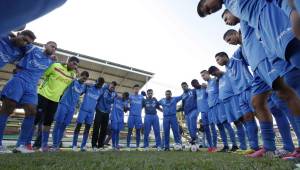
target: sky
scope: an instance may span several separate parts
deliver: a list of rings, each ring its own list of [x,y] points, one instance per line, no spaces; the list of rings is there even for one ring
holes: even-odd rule
[[[61,7],[47,15],[32,22],[27,25],[27,29],[34,31],[37,36],[37,42],[44,43],[50,40],[57,41],[59,49],[60,48],[84,54],[94,57],[118,63],[132,67],[155,73],[155,75],[144,88],[153,88],[155,97],[160,98],[164,97],[164,91],[168,89],[172,90],[174,96],[182,94],[180,85],[184,80],[190,84],[191,80],[195,78],[202,82],[200,75],[200,71],[207,68],[212,65],[216,65],[214,56],[217,52],[224,51],[231,55],[237,47],[227,45],[222,39],[224,32],[231,28],[225,25],[221,18],[222,11],[210,17],[203,19],[198,16],[196,8],[199,0],[92,0],[69,0]]]

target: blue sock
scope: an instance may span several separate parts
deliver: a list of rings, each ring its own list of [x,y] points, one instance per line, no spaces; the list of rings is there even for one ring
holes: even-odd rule
[[[294,116],[294,126],[293,124],[290,120],[291,125],[292,123],[293,128],[298,140],[298,147],[300,147],[300,116]]]
[[[132,134],[132,129],[130,129],[128,130],[127,139],[127,147],[130,147],[131,136]]]
[[[235,135],[235,133],[232,127],[228,122],[225,122],[223,123],[225,128],[226,128],[228,133],[229,133],[229,136],[233,146],[237,146]]]
[[[62,139],[64,135],[66,127],[67,126],[63,123],[60,127],[59,133],[58,136],[58,143],[57,148],[59,148],[62,142]]]
[[[272,122],[260,122],[260,126],[262,135],[263,145],[264,149],[266,149],[268,151],[274,151],[276,150],[275,141],[275,134],[273,129],[273,125]]]
[[[116,133],[116,144],[115,144],[118,149],[119,147],[119,135],[120,131],[118,130]]]
[[[215,147],[216,149],[217,145],[217,133],[215,124],[210,124],[210,128],[212,136],[212,147]]]
[[[116,146],[116,131],[114,130],[112,130],[112,147],[115,148]]]
[[[240,145],[239,148],[243,150],[246,150],[247,148],[246,139],[245,130],[243,125],[241,122],[236,125],[237,130],[237,134],[239,141]]]
[[[89,133],[83,133],[83,137],[82,141],[81,148],[84,148],[86,145],[88,138]]]
[[[41,144],[42,148],[48,147],[49,132],[50,131],[44,131],[43,129],[42,134],[42,146]]]
[[[19,137],[17,144],[21,145],[25,145],[27,141],[29,136],[32,131],[34,124],[35,116],[25,116],[25,118],[23,120],[21,127],[21,129]]]
[[[140,129],[136,129],[136,146],[139,147],[140,143]]]
[[[33,125],[32,129],[27,139],[26,144],[27,145],[31,144],[31,142],[35,132],[35,125]]]
[[[212,142],[210,130],[209,125],[205,125],[203,126],[204,128],[204,132],[208,145],[208,147],[212,147]]]
[[[219,130],[220,134],[224,147],[228,147],[227,137],[223,124],[219,123],[221,124],[217,124],[217,126]]]
[[[284,149],[291,152],[295,150],[291,135],[290,130],[290,125],[288,121],[286,116],[281,111],[281,110],[276,107],[272,107],[271,110],[272,113],[275,119],[280,133],[282,138],[283,146]]]
[[[61,122],[56,121],[52,132],[53,146],[54,148],[58,148],[59,143],[58,145],[59,140],[58,142],[60,131],[62,124]]]
[[[2,143],[4,132],[7,122],[9,115],[7,114],[0,114],[0,146],[2,146]]]
[[[245,124],[247,129],[249,142],[250,148],[254,150],[258,150],[259,149],[258,140],[258,128],[257,124],[255,120],[250,120],[252,121],[246,121]]]
[[[77,144],[79,133],[74,132],[73,137],[72,146],[74,146],[72,147],[77,146]]]

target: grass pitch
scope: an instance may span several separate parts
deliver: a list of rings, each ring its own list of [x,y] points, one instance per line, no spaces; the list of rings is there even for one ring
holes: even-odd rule
[[[63,169],[71,170],[98,169],[114,169],[112,170],[120,169],[124,169],[128,170],[133,169],[153,169],[157,170],[176,169],[190,169],[211,170],[226,169],[230,170],[237,169],[246,170],[250,169],[265,170],[274,170],[278,169],[287,170],[296,168],[295,161],[285,161],[278,159],[269,159],[265,158],[257,159],[251,159],[240,155],[229,153],[225,153],[185,152],[181,151],[175,152],[151,152],[129,151],[116,152],[111,151],[91,153],[93,152],[76,152],[65,151],[67,152],[53,153],[16,154],[12,154],[0,155],[0,169],[8,170],[15,169],[26,169],[30,170],[35,169],[56,169],[54,170]]]

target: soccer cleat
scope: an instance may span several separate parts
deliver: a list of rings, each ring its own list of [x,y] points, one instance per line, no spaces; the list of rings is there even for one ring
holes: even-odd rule
[[[28,150],[33,150],[33,148],[31,144],[27,144],[26,147]]]
[[[229,147],[228,146],[224,146],[220,151],[217,152],[228,152],[229,151]]]
[[[300,153],[299,149],[296,149],[293,153],[289,154],[282,158],[283,160],[287,160],[298,159],[300,158]]]
[[[161,147],[157,147],[157,151],[162,151],[162,148]]]
[[[209,153],[213,153],[217,151],[217,148],[211,147],[209,147],[208,150]]]
[[[284,149],[279,149],[275,151],[275,157],[282,158],[287,156],[291,154],[290,152]]]
[[[86,152],[87,151],[87,147],[85,146],[81,148],[80,151],[82,152]]]
[[[77,152],[78,152],[78,150],[77,146],[73,146],[72,149],[72,151]]]
[[[92,150],[92,152],[98,152],[98,149],[95,147],[93,147]]]
[[[235,152],[236,153],[242,155],[247,155],[251,154],[255,152],[256,151],[252,149],[242,150],[240,149]]]
[[[275,156],[275,155],[274,151],[267,151],[263,148],[249,155],[245,155],[248,157],[255,158],[259,158],[264,156],[270,158],[274,158]]]
[[[164,151],[170,151],[170,149],[169,148],[165,148]]]
[[[20,145],[20,146],[16,148],[16,151],[22,153],[34,153],[34,151],[32,150],[26,149],[28,148],[24,145]]]
[[[2,146],[0,146],[0,154],[5,154],[12,153],[12,151],[8,150],[6,147]]]
[[[234,152],[238,150],[239,149],[238,146],[235,145],[231,147],[233,148],[230,149],[230,152]]]
[[[41,152],[49,152],[50,150],[49,146],[45,146],[47,147],[42,147],[38,150]]]

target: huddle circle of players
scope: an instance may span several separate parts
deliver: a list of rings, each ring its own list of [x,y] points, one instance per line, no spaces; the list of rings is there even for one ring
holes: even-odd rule
[[[76,104],[80,96],[85,93],[80,109],[73,137],[73,150],[77,150],[77,140],[82,124],[86,124],[80,149],[86,151],[86,143],[91,125],[93,124],[92,145],[93,150],[103,147],[107,124],[111,119],[112,139],[112,146],[115,151],[119,149],[119,134],[123,126],[124,112],[129,111],[127,144],[129,148],[133,127],[136,131],[136,146],[139,147],[140,135],[140,130],[143,126],[141,112],[144,107],[146,113],[144,123],[145,132],[144,141],[144,149],[149,148],[148,140],[151,127],[153,127],[157,149],[169,150],[170,127],[172,129],[175,143],[174,148],[180,150],[182,144],[176,117],[176,104],[181,100],[187,126],[191,140],[192,150],[196,151],[197,135],[197,119],[200,112],[208,147],[208,152],[215,152],[217,148],[217,136],[216,125],[223,144],[222,152],[230,151],[244,154],[249,157],[276,156],[286,159],[300,158],[300,71],[300,1],[292,0],[200,0],[197,10],[200,17],[205,17],[220,10],[223,4],[226,8],[222,15],[224,22],[228,25],[235,25],[240,24],[240,30],[231,29],[225,32],[223,40],[230,44],[240,46],[230,58],[225,52],[219,52],[214,56],[218,65],[225,66],[227,72],[223,72],[213,65],[207,70],[200,71],[201,77],[208,83],[200,85],[197,80],[192,80],[193,89],[189,89],[187,83],[182,83],[183,95],[173,98],[170,89],[165,92],[166,97],[158,101],[153,96],[153,90],[149,89],[146,94],[140,96],[138,84],[133,87],[134,94],[125,93],[118,95],[114,92],[116,81],[106,85],[103,78],[99,78],[95,84],[88,84],[84,83],[89,77],[88,72],[84,71],[76,78],[76,69],[79,63],[79,59],[71,56],[66,64],[54,62],[55,58],[56,43],[51,41],[46,44],[43,51],[32,44],[36,36],[29,30],[21,31],[16,35],[6,33],[23,25],[47,13],[63,4],[66,0],[55,0],[41,8],[42,4],[27,2],[32,7],[28,9],[17,10],[18,4],[13,5],[17,13],[8,13],[13,15],[23,14],[25,18],[7,17],[0,18],[7,25],[0,30],[1,39],[0,46],[0,68],[9,63],[16,63],[16,69],[12,77],[5,86],[1,94],[3,104],[0,113],[0,149],[1,153],[9,152],[2,144],[3,133],[9,116],[19,104],[24,108],[25,114],[16,148],[16,152],[29,153],[33,152],[30,147],[36,125],[43,127],[37,137],[41,143],[41,151],[58,151],[60,146],[63,135],[73,116]],[[276,148],[273,124],[273,116],[278,127],[282,140],[283,148]],[[161,142],[157,109],[163,112],[164,143]],[[48,143],[49,133],[52,121],[56,120],[53,131],[53,147],[49,150]],[[298,140],[298,146],[294,145],[291,135],[291,125]],[[258,120],[262,139],[262,147],[258,141],[258,126],[256,120]],[[230,150],[226,135],[229,135],[232,146]],[[37,88],[38,82],[43,75],[44,82]],[[249,65],[253,73],[249,73]],[[236,130],[231,127],[232,123]]]

